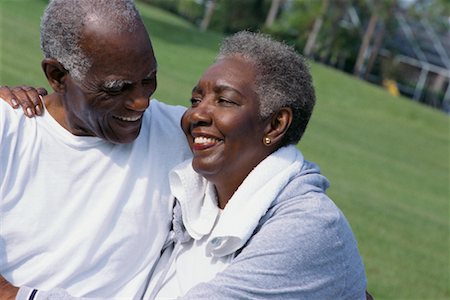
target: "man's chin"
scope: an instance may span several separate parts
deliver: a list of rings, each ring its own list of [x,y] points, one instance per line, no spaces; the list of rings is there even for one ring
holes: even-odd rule
[[[133,136],[128,135],[123,137],[116,137],[106,138],[107,141],[114,144],[128,144],[133,142],[138,136],[138,134],[137,134]]]
[[[125,134],[119,135],[114,135],[106,137],[105,139],[110,142],[116,144],[126,144],[131,143],[134,141],[135,141],[139,134],[140,130],[139,128],[139,130]]]
[[[106,140],[112,143],[117,144],[127,144],[133,142],[137,138],[139,134],[141,129],[142,123],[138,125],[126,128],[128,127],[118,126],[113,127],[112,125],[108,133],[106,131],[104,136]]]

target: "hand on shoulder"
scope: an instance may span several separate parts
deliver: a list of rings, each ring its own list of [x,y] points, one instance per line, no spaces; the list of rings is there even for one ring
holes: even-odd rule
[[[37,88],[26,86],[9,87],[7,86],[0,86],[0,98],[6,102],[12,107],[16,109],[21,107],[25,115],[31,118],[37,115],[41,116],[44,108],[43,103],[42,96],[48,95],[46,89],[42,88]]]

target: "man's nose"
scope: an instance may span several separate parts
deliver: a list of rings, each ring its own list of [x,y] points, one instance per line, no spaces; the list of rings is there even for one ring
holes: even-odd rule
[[[146,91],[145,93],[142,88],[141,90],[143,91],[136,91],[137,92],[131,94],[130,97],[125,103],[126,108],[136,111],[145,111],[148,107],[150,102],[149,95]]]

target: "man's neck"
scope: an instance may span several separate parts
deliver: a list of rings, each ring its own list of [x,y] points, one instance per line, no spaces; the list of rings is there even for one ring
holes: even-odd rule
[[[60,98],[60,97],[61,96],[56,93],[52,93],[52,94],[45,96],[44,95],[43,101],[46,109],[49,114],[64,128],[70,132],[71,132],[70,128],[67,123],[66,118],[64,107]]]

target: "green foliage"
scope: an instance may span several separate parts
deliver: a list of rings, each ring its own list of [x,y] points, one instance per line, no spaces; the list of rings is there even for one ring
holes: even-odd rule
[[[141,2],[148,3],[152,5],[157,6],[163,9],[170,11],[174,13],[177,13],[177,7],[180,1],[181,0],[140,0]]]
[[[269,9],[270,1],[262,0],[219,0],[216,12],[213,16],[211,27],[216,30],[221,29],[220,32],[233,33],[242,30],[249,30],[256,31],[262,27]]]
[[[309,33],[313,26],[315,19],[320,13],[322,5],[321,1],[297,0],[291,3],[289,7],[281,12],[281,14],[271,28],[265,28],[265,31],[277,37],[281,40],[287,41],[301,51],[304,47]]]
[[[255,31],[262,27],[270,6],[270,0],[215,0],[216,4],[214,13],[210,24],[209,29],[219,32],[231,33],[246,29]],[[199,24],[203,16],[207,0],[171,0],[167,1],[163,0],[140,0],[143,2],[148,2],[155,6],[168,10],[188,20],[194,24]]]
[[[329,178],[331,183],[329,194],[348,218],[356,235],[366,268],[369,284],[368,288],[377,300],[390,299],[449,299],[449,195],[450,177],[449,147],[450,143],[449,118],[444,114],[406,99],[393,97],[380,88],[319,64],[311,64],[318,100],[312,119],[304,138],[299,145],[306,158],[320,164],[323,174]],[[191,24],[161,10],[145,5],[139,5],[142,16],[150,32],[158,61],[158,88],[156,97],[168,103],[187,105],[192,87],[204,70],[214,59],[221,36],[211,32],[201,33]],[[41,55],[39,49],[38,27],[40,15],[45,5],[45,1],[2,1],[0,7],[0,83],[14,85],[20,84],[45,85],[45,79],[40,69]]]
[[[189,20],[194,24],[200,23],[200,21],[203,15],[204,11],[204,5],[200,4],[198,0],[184,0],[179,2],[178,6],[178,10],[179,14]]]

